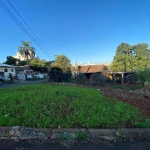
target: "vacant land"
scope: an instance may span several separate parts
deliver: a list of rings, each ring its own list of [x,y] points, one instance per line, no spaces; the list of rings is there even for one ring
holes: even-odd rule
[[[136,107],[139,109],[140,114],[141,114],[150,118],[150,99],[149,97],[145,97],[145,94],[142,92],[145,91],[141,88],[137,88],[136,85],[129,85],[131,84],[127,85],[127,86],[123,88],[125,89],[117,88],[105,87],[101,88],[101,90],[104,94],[107,97],[112,98],[116,98],[118,100],[126,103]],[[132,90],[133,89],[135,90]]]
[[[29,85],[4,89],[0,89],[0,126],[11,126],[16,125],[30,127],[55,128],[78,128],[82,127],[93,128],[109,128],[132,127],[150,127],[150,119],[141,114],[138,108],[129,105],[113,98],[108,98],[103,95],[107,93],[98,89],[79,87],[63,85],[43,84],[38,84],[36,85]]]

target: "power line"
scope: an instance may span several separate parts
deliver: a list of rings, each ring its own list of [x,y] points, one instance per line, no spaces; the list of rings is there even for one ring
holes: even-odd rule
[[[1,5],[3,8],[7,13],[12,20],[13,18],[13,22],[14,20],[16,24],[31,38],[31,40],[33,40],[36,45],[41,49],[43,49],[36,39],[29,33],[27,29],[22,26],[22,25],[16,18],[12,13],[6,6],[4,3],[5,2],[1,3]],[[49,54],[48,53],[48,55],[49,55]]]
[[[9,0],[7,0],[10,5],[21,19],[29,29],[38,40],[45,48],[47,51],[53,55],[47,48],[43,43],[37,36],[29,26],[18,12],[14,7]]]
[[[39,42],[37,42],[39,41],[35,39],[33,35],[31,35],[27,29],[23,27],[24,26],[20,23],[22,22],[19,22],[13,14],[6,6],[4,2],[0,1],[0,4],[1,6],[4,10],[9,16],[21,29],[21,31],[22,29],[24,33],[25,32],[31,39],[31,40],[35,41],[34,42],[39,48],[44,50],[46,53],[47,52],[46,56],[47,54],[51,57],[47,51],[45,51],[45,49],[43,49],[43,48]]]

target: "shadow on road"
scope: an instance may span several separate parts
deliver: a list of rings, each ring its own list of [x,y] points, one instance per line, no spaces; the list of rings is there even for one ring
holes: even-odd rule
[[[110,142],[106,141],[92,142],[76,142],[72,143],[60,142],[41,141],[35,141],[31,140],[25,141],[17,141],[19,142],[12,140],[1,140],[0,143],[0,150],[67,150],[65,149],[70,150],[149,150],[150,148],[150,140],[134,141],[124,141]]]

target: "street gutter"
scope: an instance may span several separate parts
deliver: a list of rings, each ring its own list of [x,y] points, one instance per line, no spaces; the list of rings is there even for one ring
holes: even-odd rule
[[[112,129],[88,129],[84,128],[76,129],[59,129],[41,128],[33,128],[17,126],[13,126],[9,127],[0,127],[0,139],[4,139],[23,140],[36,140],[40,139],[47,140],[45,139],[55,140],[60,138],[60,135],[66,137],[65,135],[69,135],[72,139],[78,139],[77,134],[82,134],[86,133],[88,139],[100,139],[112,141],[112,140],[133,139],[139,139],[137,140],[145,139],[149,139],[150,137],[150,128],[130,128]]]

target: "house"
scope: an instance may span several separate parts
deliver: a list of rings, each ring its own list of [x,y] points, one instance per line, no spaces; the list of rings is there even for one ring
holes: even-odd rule
[[[0,75],[4,77],[5,80],[10,80],[10,75],[11,73],[12,77],[16,76],[16,73],[15,66],[4,64],[0,64]]]
[[[28,66],[16,66],[16,73],[19,74],[27,74],[25,73],[29,74],[33,72],[33,70]]]
[[[25,80],[26,78],[26,74],[27,76],[27,78],[31,79],[32,78],[34,77],[32,76],[36,76],[38,78],[44,78],[44,74],[40,73],[38,73],[33,70],[28,66],[17,66],[16,69],[16,73],[19,79],[21,80]]]
[[[18,77],[19,80],[26,80],[26,75],[27,77],[28,78],[32,78],[32,75],[30,75],[34,72],[33,71],[29,66],[17,66],[16,69],[16,73]]]
[[[85,79],[90,79],[93,75],[97,73],[97,74],[104,75],[108,74],[110,72],[107,66],[102,64],[103,65],[90,65],[82,66],[78,66],[78,70],[80,74],[83,73],[81,74],[85,74],[83,75],[87,78]]]

